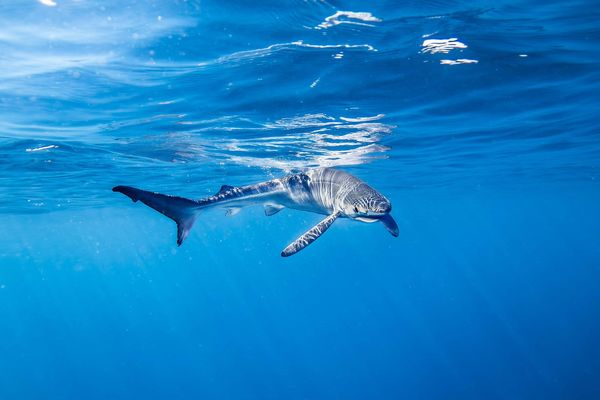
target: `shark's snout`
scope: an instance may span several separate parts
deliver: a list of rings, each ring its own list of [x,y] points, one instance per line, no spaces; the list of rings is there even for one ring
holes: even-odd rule
[[[390,213],[392,209],[392,207],[391,203],[387,202],[382,206],[382,211],[387,214],[388,213]]]
[[[374,208],[374,213],[382,215],[390,213],[392,209],[392,204],[388,201],[382,201],[384,202],[377,203],[375,207]]]
[[[366,210],[362,213],[366,216],[371,217],[381,217],[386,215],[390,213],[392,208],[391,204],[388,202],[380,202],[382,203],[377,203],[372,205]]]

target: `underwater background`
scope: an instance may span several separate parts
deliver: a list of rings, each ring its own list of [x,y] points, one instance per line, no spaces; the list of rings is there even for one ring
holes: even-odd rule
[[[596,1],[479,0],[475,1],[182,1],[3,0],[0,4],[0,399],[600,399],[600,4]],[[267,218],[260,207],[247,208],[229,218],[220,209],[202,214],[185,243],[177,248],[174,222],[110,189],[121,184],[193,198],[208,197],[224,185],[245,185],[320,166],[340,167],[370,184],[391,200],[401,236],[394,238],[380,225],[339,220],[314,244],[291,258],[280,258],[280,250],[321,219],[320,215],[288,210]]]

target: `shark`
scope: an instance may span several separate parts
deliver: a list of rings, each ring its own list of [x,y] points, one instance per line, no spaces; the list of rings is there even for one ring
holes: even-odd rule
[[[325,215],[322,220],[291,243],[281,252],[281,256],[287,257],[297,253],[318,239],[337,219],[345,218],[366,223],[381,223],[396,238],[399,234],[399,228],[391,214],[392,204],[386,197],[356,177],[344,171],[332,168],[318,168],[276,179],[245,186],[237,186],[223,185],[216,194],[196,200],[148,191],[129,186],[116,186],[111,190],[124,194],[134,202],[139,201],[175,221],[177,225],[177,245],[181,246],[198,217],[204,211],[211,208],[226,208],[226,215],[234,215],[243,207],[262,204],[266,216],[271,216],[286,208]]]

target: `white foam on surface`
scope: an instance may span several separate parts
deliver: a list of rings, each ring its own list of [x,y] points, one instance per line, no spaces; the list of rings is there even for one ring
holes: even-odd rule
[[[368,122],[378,120],[384,117],[386,115],[384,114],[376,114],[378,115],[367,117],[362,117],[354,118],[344,117],[340,117],[339,119],[346,122],[357,123],[364,122]]]
[[[428,39],[423,41],[422,46],[421,53],[427,53],[432,54],[441,53],[446,54],[455,49],[466,49],[468,46],[460,41],[456,38],[451,38],[447,39]]]
[[[56,145],[46,145],[48,146],[43,146],[35,148],[28,148],[27,147],[26,152],[36,152],[46,150],[54,149],[60,147]]]
[[[381,19],[374,16],[369,12],[338,11],[336,13],[325,18],[325,20],[317,26],[316,25],[315,29],[325,29],[339,25],[344,24],[363,26],[373,27],[376,26],[368,22],[381,22]]]
[[[38,0],[38,2],[42,4],[47,6],[52,7],[56,6],[58,4],[55,1],[51,0]]]
[[[440,64],[445,65],[451,65],[470,64],[475,64],[479,62],[478,60],[470,59],[458,59],[454,60],[446,59],[442,59],[441,61],[440,59]]]

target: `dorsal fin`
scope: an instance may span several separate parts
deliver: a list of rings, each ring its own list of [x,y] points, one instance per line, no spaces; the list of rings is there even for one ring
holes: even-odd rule
[[[231,190],[235,188],[234,187],[229,185],[222,185],[220,189],[216,194],[218,195]]]

